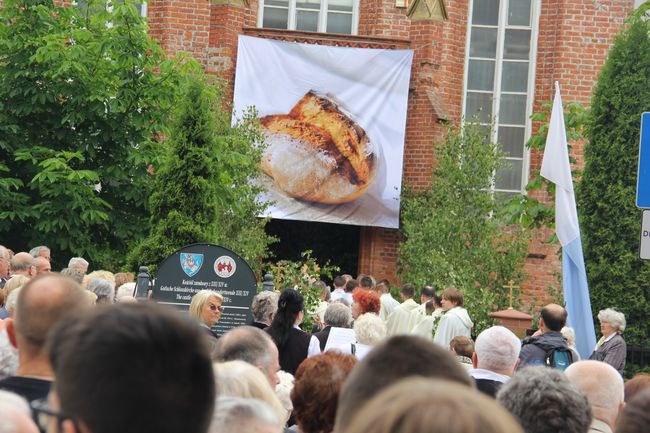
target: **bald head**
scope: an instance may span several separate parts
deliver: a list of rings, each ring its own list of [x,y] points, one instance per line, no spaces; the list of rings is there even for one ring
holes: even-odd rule
[[[567,318],[567,312],[565,308],[557,304],[549,304],[542,309],[540,315],[541,319],[543,320],[543,324],[547,330],[560,332],[563,327],[565,326]]]
[[[11,260],[11,270],[13,274],[25,275],[31,277],[33,273],[32,265],[34,265],[33,258],[29,253],[25,252],[18,252]]]
[[[49,330],[59,321],[66,316],[74,312],[88,307],[88,303],[82,290],[76,282],[60,275],[51,273],[34,278],[24,285],[18,297],[14,318],[15,324],[15,330],[19,351],[23,345],[40,352],[44,345]]]
[[[47,258],[40,256],[37,257],[33,259],[33,264],[35,268],[35,271],[36,275],[46,274],[47,273],[51,272],[51,266],[50,262]]]
[[[618,371],[608,364],[603,362],[590,360],[586,360],[571,364],[565,371],[566,376],[573,383],[586,395],[592,408],[595,418],[608,423],[613,429],[620,410],[622,410],[624,399],[624,383],[622,378]]]
[[[250,326],[241,326],[232,329],[219,339],[213,355],[214,361],[223,362],[237,360],[245,361],[255,366],[264,373],[272,387],[275,388],[279,380],[277,373],[280,368],[279,363],[277,347],[269,335],[265,332],[257,328]]]

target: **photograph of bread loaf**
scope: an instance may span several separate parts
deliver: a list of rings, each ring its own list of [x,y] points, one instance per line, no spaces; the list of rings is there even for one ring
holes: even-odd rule
[[[338,204],[350,202],[362,196],[372,184],[377,170],[379,156],[365,131],[332,95],[326,95],[310,90],[295,104],[288,114],[277,114],[261,117],[260,122],[267,147],[262,159],[261,167],[264,172],[273,179],[274,186],[293,198],[305,201],[328,204]]]

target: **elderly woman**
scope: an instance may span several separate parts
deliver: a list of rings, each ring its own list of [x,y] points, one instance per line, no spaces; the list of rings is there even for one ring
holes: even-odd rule
[[[329,433],[333,431],[339,395],[343,384],[353,368],[357,361],[353,356],[341,354],[336,352],[328,352],[309,359],[302,363],[296,372],[295,383],[291,394],[296,422],[301,433]]]
[[[363,359],[372,349],[376,345],[386,338],[387,330],[384,322],[376,313],[367,313],[358,317],[353,326],[356,342],[351,344],[344,345],[336,349],[340,352],[353,355],[359,360]]]
[[[626,361],[626,344],[623,338],[620,334],[625,330],[626,322],[624,314],[608,307],[607,309],[599,311],[598,316],[602,336],[596,345],[595,349],[590,358],[596,360],[603,361],[614,367],[622,376]]]
[[[189,308],[189,315],[196,319],[204,332],[216,339],[219,336],[211,329],[219,320],[224,308],[222,305],[223,301],[223,296],[215,291],[207,290],[200,290],[192,299]]]

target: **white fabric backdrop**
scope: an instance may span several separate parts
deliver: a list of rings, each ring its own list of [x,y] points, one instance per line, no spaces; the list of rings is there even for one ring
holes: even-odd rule
[[[390,50],[321,46],[295,43],[243,36],[239,36],[234,99],[234,110],[237,117],[248,107],[254,106],[260,117],[275,114],[285,114],[310,90],[332,95],[342,102],[378,149],[378,170],[375,179],[364,195],[349,203],[333,205],[297,200],[276,187],[269,176],[263,175],[263,182],[269,191],[261,199],[272,203],[266,214],[274,218],[326,222],[396,228],[399,224],[399,200],[401,189],[403,154],[408,92],[413,54],[412,50]]]

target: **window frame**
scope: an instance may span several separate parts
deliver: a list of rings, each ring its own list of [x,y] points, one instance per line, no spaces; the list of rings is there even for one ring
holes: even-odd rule
[[[502,90],[502,78],[504,57],[505,37],[506,30],[514,29],[531,30],[530,45],[528,63],[528,75],[526,93],[526,109],[524,126],[524,137],[522,158],[505,156],[506,161],[521,161],[521,180],[519,189],[497,189],[493,181],[492,191],[500,193],[513,194],[525,193],[525,187],[529,180],[530,174],[530,151],[525,145],[530,138],[532,129],[532,121],[530,117],[533,113],[535,98],[535,89],[537,58],[537,49],[539,34],[539,22],[541,11],[541,0],[531,0],[531,11],[530,26],[511,25],[507,24],[509,0],[500,0],[497,22],[497,42],[495,58],[491,59],[473,57],[472,60],[488,60],[495,61],[493,91],[468,90],[477,93],[492,93],[492,112],[493,126],[491,138],[494,142],[498,141],[499,126],[513,126],[519,127],[523,125],[499,124],[499,112],[501,104]],[[494,28],[494,25],[472,25],[475,0],[470,0],[468,10],[463,79],[463,94],[461,112],[464,120],[467,102],[471,36],[473,27],[484,28]],[[525,93],[508,91],[505,95],[522,95]],[[517,59],[504,59],[508,62],[517,62]]]
[[[318,9],[313,9],[313,11],[318,10],[319,14],[318,23],[318,28],[315,32],[322,33],[327,33],[328,0],[321,0],[320,3],[321,7]],[[288,20],[286,30],[296,31],[296,22],[297,10],[303,10],[296,7],[297,0],[288,0]],[[352,26],[350,35],[358,35],[359,17],[360,0],[353,0],[352,11]],[[263,28],[264,10],[265,7],[264,0],[260,0],[258,3],[257,28]],[[268,7],[280,9],[285,9],[284,7],[272,6],[265,6]],[[301,32],[305,30],[297,30]]]

